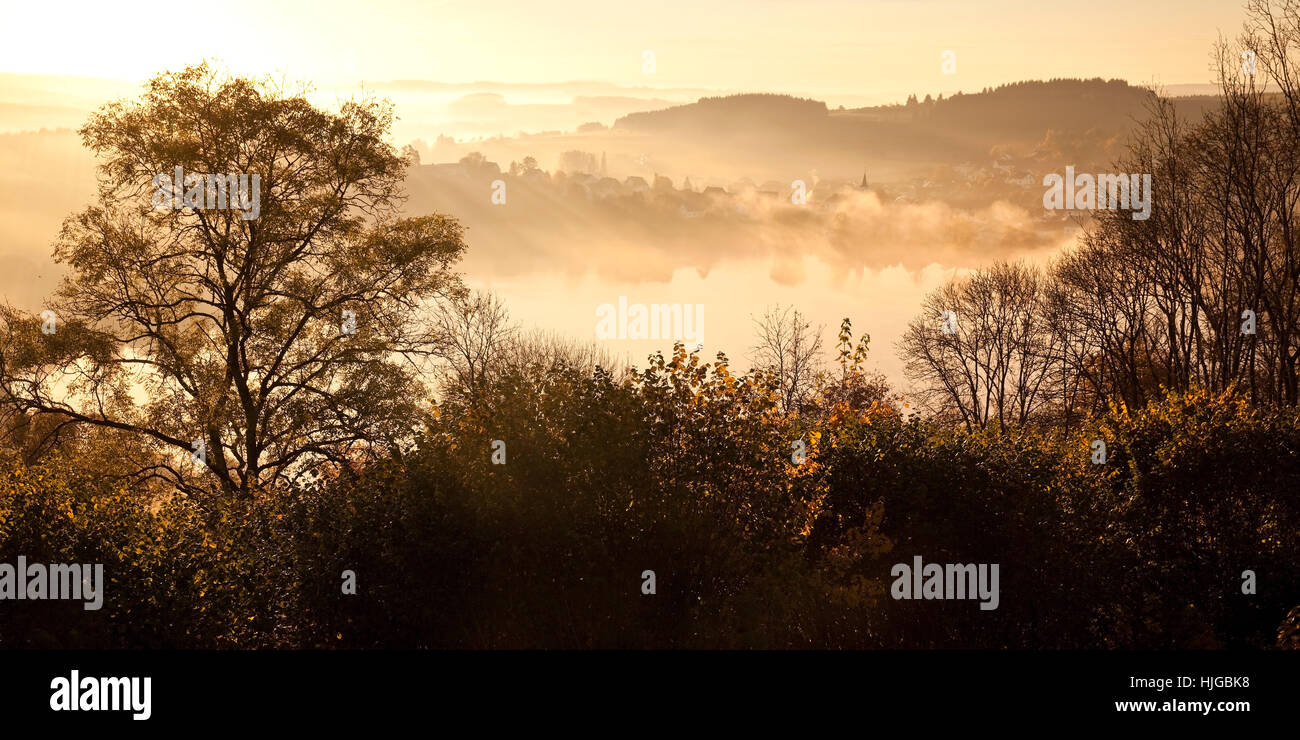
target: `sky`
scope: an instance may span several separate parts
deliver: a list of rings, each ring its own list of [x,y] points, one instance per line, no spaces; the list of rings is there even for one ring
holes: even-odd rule
[[[652,2],[452,0],[222,0],[220,13],[193,13],[171,3],[75,1],[12,3],[0,25],[0,73],[69,75],[139,81],[204,58],[219,59],[235,74],[276,72],[323,86],[350,86],[365,80],[425,79],[446,82],[555,82],[594,80],[649,87],[697,86],[720,90],[802,93],[833,101],[836,93],[886,102],[911,94],[969,91],[1016,80],[1082,76],[1126,79],[1135,83],[1188,84],[1209,82],[1209,49],[1219,34],[1236,35],[1244,13],[1236,0],[1097,0],[1087,3],[1027,3],[1021,0],[662,0]],[[942,72],[942,53],[955,52],[955,74]],[[654,52],[653,73],[645,71],[646,51]]]

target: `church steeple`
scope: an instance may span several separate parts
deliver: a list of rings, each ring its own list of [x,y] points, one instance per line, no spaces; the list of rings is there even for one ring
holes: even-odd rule
[[[868,183],[866,175],[865,170],[859,187],[864,190],[868,188]]]

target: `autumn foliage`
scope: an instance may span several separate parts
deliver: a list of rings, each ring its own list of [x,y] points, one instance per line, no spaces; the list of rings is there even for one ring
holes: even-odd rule
[[[89,613],[73,602],[36,602],[3,612],[0,645],[45,647],[265,647],[864,648],[885,647],[1144,648],[1270,646],[1300,587],[1295,495],[1300,478],[1300,422],[1294,409],[1260,411],[1229,395],[1171,394],[1143,409],[1116,408],[1075,431],[957,431],[903,416],[887,402],[845,389],[868,378],[851,358],[842,377],[824,381],[813,404],[799,413],[778,410],[775,382],[760,373],[734,374],[721,354],[711,363],[680,348],[626,374],[540,363],[497,374],[479,398],[431,406],[416,446],[361,470],[254,497],[146,497],[111,482],[74,456],[25,461],[10,452],[0,467],[0,557],[104,563],[110,578],[104,609]],[[932,561],[1001,563],[1001,607],[985,613],[966,601],[894,601],[888,595],[890,565],[919,554]],[[1098,466],[1090,459],[1090,440],[1107,439],[1110,459]],[[357,573],[358,596],[340,593],[343,570]],[[491,464],[491,442],[507,441],[507,463]],[[1257,573],[1258,594],[1241,594],[1244,569]],[[644,570],[656,571],[656,594],[640,592]],[[793,462],[792,441],[806,442],[806,460]]]

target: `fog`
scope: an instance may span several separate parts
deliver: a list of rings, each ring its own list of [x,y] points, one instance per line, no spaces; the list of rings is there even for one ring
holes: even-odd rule
[[[412,145],[421,161],[408,171],[406,213],[446,212],[466,224],[469,249],[461,268],[469,284],[498,292],[519,324],[594,342],[597,307],[625,296],[630,303],[704,305],[705,355],[723,351],[743,370],[753,338],[753,318],[775,303],[795,306],[823,330],[829,359],[841,318],[873,337],[870,362],[901,388],[905,383],[892,347],[924,295],[952,276],[1000,258],[1046,260],[1071,243],[1082,222],[1041,209],[1041,175],[1067,162],[1100,168],[1115,154],[1146,92],[1115,81],[1043,83],[922,105],[836,110],[818,101],[754,95],[681,106],[701,91],[632,89],[597,83],[542,85],[453,85],[406,80],[381,86],[398,107],[393,146]],[[20,306],[33,309],[56,287],[59,270],[49,253],[62,219],[92,202],[95,165],[72,129],[0,134],[0,296]],[[2,101],[28,100],[27,108],[0,108],[0,130],[21,129],[39,104],[60,112],[50,120],[73,122],[94,107],[93,82],[63,78],[42,92],[30,79],[11,76]],[[635,364],[673,341],[607,339],[605,348]],[[1080,85],[1094,93],[1085,106],[1073,101]]]

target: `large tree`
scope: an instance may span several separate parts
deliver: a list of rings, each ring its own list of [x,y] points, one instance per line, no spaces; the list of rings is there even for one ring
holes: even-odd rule
[[[153,442],[154,456],[141,463],[141,476],[160,476],[190,490],[218,487],[228,494],[249,495],[270,484],[294,479],[323,461],[347,467],[363,456],[399,444],[409,434],[420,397],[418,362],[432,351],[437,339],[422,318],[422,309],[439,298],[464,292],[451,266],[465,250],[460,224],[447,216],[398,217],[406,162],[385,139],[392,120],[391,106],[373,101],[345,101],[336,114],[313,107],[301,91],[289,94],[267,81],[230,77],[203,65],[153,78],[141,99],[107,104],[80,130],[83,142],[101,158],[98,203],[65,220],[54,254],[68,271],[44,318],[5,307],[0,314],[0,393],[24,412],[53,414],[67,422],[122,430]],[[186,174],[246,175],[259,177],[258,208],[170,207],[154,179],[181,167]]]
[[[1043,322],[1044,282],[1039,271],[1026,264],[999,262],[988,268],[948,282],[923,300],[923,315],[912,321],[898,344],[908,377],[917,384],[917,394],[937,412],[972,429],[1025,424],[1045,412],[1051,400],[1052,359],[1057,355],[1056,338]]]

